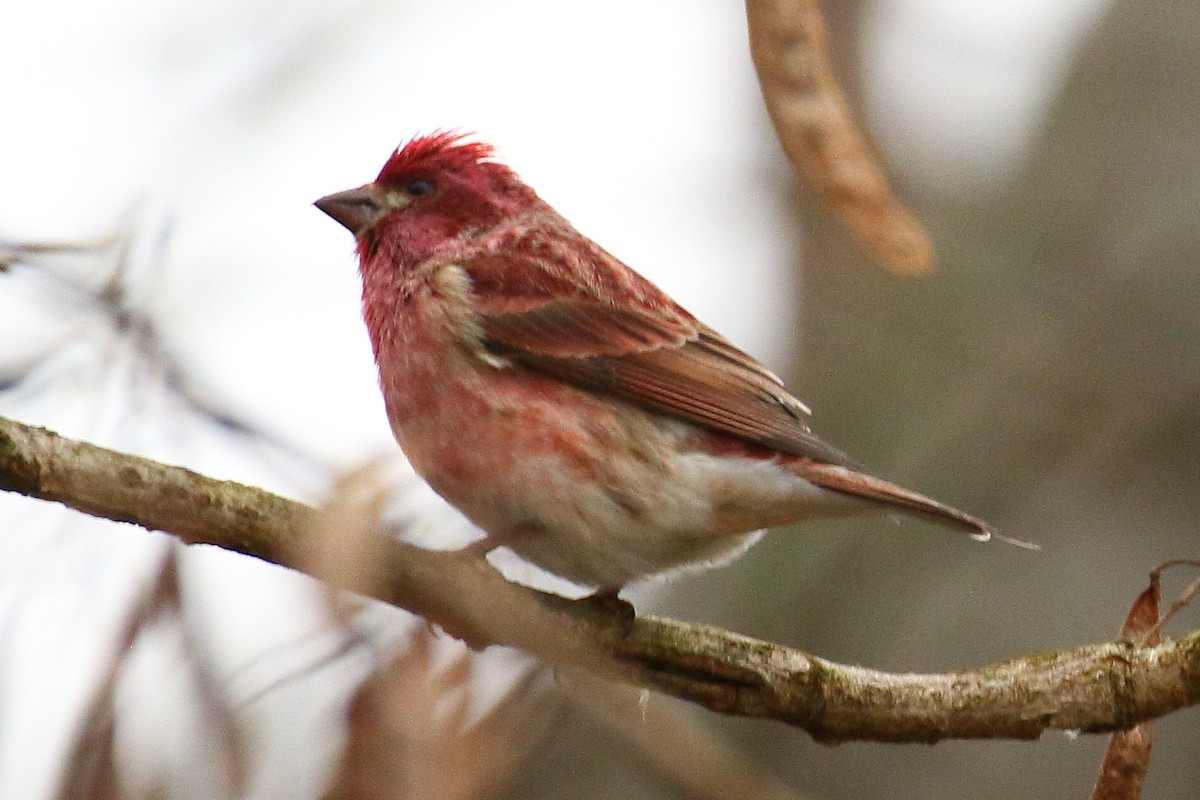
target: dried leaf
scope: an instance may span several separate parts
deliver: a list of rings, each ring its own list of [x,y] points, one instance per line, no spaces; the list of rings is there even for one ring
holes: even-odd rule
[[[816,0],[746,0],[750,48],[769,113],[784,150],[796,171],[808,182],[824,202],[849,227],[864,248],[886,268],[895,274],[914,275],[926,274],[933,268],[934,252],[930,240],[919,222],[893,195],[865,139],[858,130],[832,72],[828,53],[826,28]]]
[[[548,707],[546,695],[534,691],[532,676],[478,722],[469,725],[472,655],[465,652],[443,667],[435,663],[432,632],[416,627],[408,650],[367,679],[352,698],[348,712],[349,739],[326,800],[469,800],[485,795],[505,779],[524,761],[541,737],[529,733],[549,728],[543,718]]]
[[[1143,722],[1126,731],[1118,731],[1112,735],[1091,796],[1093,800],[1137,800],[1141,795],[1142,782],[1148,770],[1152,747],[1152,722]],[[1160,570],[1151,573],[1149,585],[1135,600],[1120,631],[1120,637],[1136,643],[1142,647],[1159,643]]]
[[[1145,645],[1158,643],[1161,628],[1180,611],[1191,603],[1200,591],[1200,578],[1197,578],[1185,587],[1172,603],[1169,609],[1145,635],[1144,640],[1138,643]],[[1151,574],[1151,582],[1158,582],[1163,572],[1172,567],[1179,566],[1189,566],[1200,569],[1200,560],[1184,559],[1179,559],[1166,562],[1158,566]]]
[[[379,530],[380,514],[386,494],[379,463],[371,462],[337,479],[328,498],[311,520],[309,534],[302,539],[309,543],[309,548],[300,558],[303,569],[318,578],[327,586],[338,586],[366,595],[372,594],[381,580],[382,557]],[[335,612],[345,624],[356,603],[344,593],[331,590],[330,599]]]

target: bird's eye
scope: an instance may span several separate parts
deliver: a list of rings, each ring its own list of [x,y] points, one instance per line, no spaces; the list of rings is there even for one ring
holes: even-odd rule
[[[424,195],[430,193],[434,188],[434,184],[431,180],[425,179],[415,179],[406,184],[404,188],[407,194],[414,197]]]

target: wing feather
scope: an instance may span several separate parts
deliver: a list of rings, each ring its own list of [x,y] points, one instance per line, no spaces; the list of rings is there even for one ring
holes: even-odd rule
[[[576,386],[613,395],[641,407],[681,419],[752,444],[832,464],[855,466],[848,458],[813,435],[804,421],[809,409],[786,390],[777,375],[684,310],[658,289],[588,240],[571,231],[572,236],[553,236],[555,221],[550,220],[550,229],[535,227],[503,241],[502,256],[494,252],[463,260],[460,264],[472,278],[485,347],[504,358]]]
[[[950,507],[862,472],[856,463],[812,434],[805,421],[810,410],[786,389],[777,375],[672,301],[667,295],[576,231],[557,215],[547,212],[539,221],[497,233],[491,247],[457,262],[469,275],[484,348],[512,363],[578,387],[616,397],[643,408],[683,420],[738,441],[794,457],[781,459],[785,466],[815,485],[905,510],[983,537],[995,534],[985,523]]]

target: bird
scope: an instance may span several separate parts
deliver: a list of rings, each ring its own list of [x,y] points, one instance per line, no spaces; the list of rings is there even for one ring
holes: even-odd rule
[[[634,580],[728,563],[761,537],[764,529],[823,518],[894,512],[920,517],[985,541],[996,533],[990,525],[962,511],[877,477],[812,433],[807,421],[811,412],[771,370],[683,308],[658,287],[578,231],[500,160],[491,146],[454,130],[414,136],[393,151],[373,182],[315,200],[316,207],[354,234],[362,284],[362,307],[393,435],[414,471],[485,533],[480,552],[503,546],[554,574],[612,596]]]

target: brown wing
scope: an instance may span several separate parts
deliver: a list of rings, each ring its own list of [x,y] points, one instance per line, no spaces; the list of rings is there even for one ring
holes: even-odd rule
[[[950,507],[862,472],[848,457],[816,438],[803,421],[809,410],[785,389],[776,375],[684,310],[658,289],[568,226],[558,215],[547,214],[539,225],[526,225],[519,231],[511,231],[490,250],[457,262],[470,275],[485,346],[495,354],[573,385],[618,397],[641,407],[681,419],[749,443],[799,457],[787,465],[815,485],[908,511],[985,539],[994,533],[985,523]],[[997,536],[1003,540],[1029,548],[1030,544]]]
[[[576,386],[618,397],[641,407],[691,422],[757,445],[827,463],[852,466],[848,458],[813,435],[803,421],[808,409],[787,391],[774,373],[693,317],[654,286],[586,239],[548,239],[535,231],[505,244],[503,256],[487,255],[459,262],[473,280],[485,345],[496,354]]]

